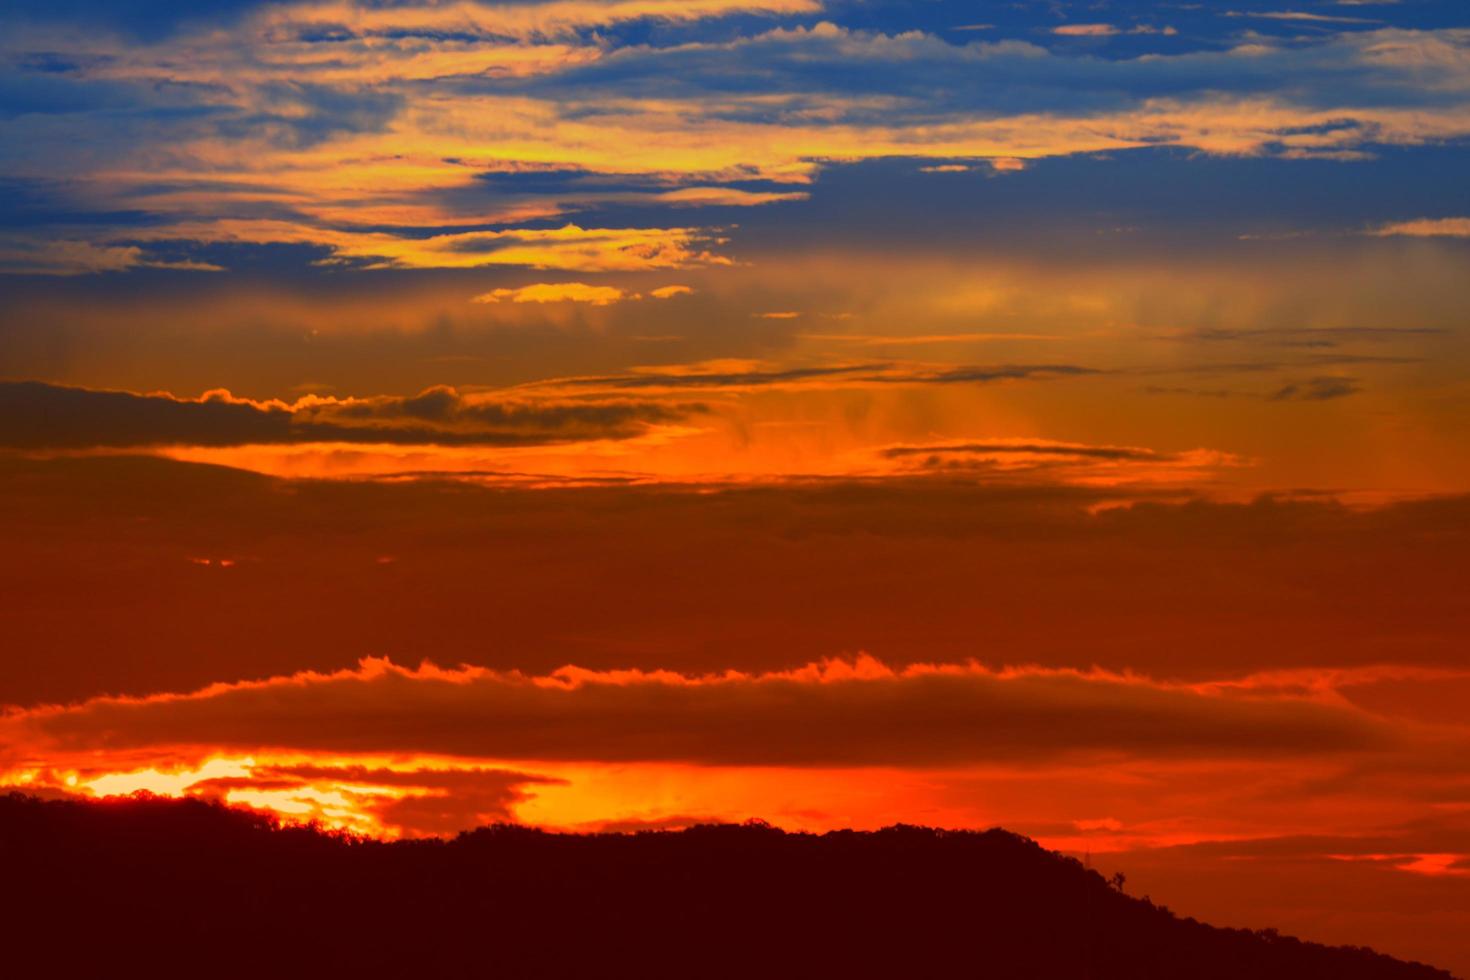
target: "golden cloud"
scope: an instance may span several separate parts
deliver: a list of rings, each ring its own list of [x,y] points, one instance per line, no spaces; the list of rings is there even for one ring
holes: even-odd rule
[[[513,288],[499,288],[472,298],[472,302],[483,304],[493,304],[503,302],[526,303],[546,303],[569,302],[603,306],[629,299],[636,299],[638,294],[630,294],[621,288],[609,286],[596,286],[578,282],[561,283],[539,283]]]

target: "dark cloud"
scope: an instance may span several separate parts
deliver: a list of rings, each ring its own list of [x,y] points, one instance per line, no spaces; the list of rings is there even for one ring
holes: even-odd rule
[[[1271,329],[1206,328],[1178,335],[1178,339],[1223,342],[1255,342],[1276,346],[1310,348],[1334,348],[1345,342],[1389,342],[1401,339],[1420,339],[1445,335],[1448,331],[1438,328],[1420,327],[1288,327]]]
[[[1273,359],[1204,363],[1159,369],[1147,369],[1137,373],[1144,374],[1184,374],[1207,375],[1270,373],[1281,371],[1374,365],[1398,365],[1422,363],[1423,358],[1411,357],[1341,354],[1305,354],[1293,360]]]
[[[807,766],[937,766],[1116,753],[1185,758],[1339,753],[1390,746],[1395,738],[1366,713],[1298,698],[1220,696],[1135,678],[1033,669],[999,673],[980,668],[911,669],[900,675],[861,659],[853,665],[812,666],[799,672],[687,679],[669,674],[599,674],[569,670],[542,679],[480,670],[406,670],[378,660],[336,675],[305,675],[207,690],[196,695],[96,701],[11,718],[11,738],[21,744],[32,738],[56,751],[118,750],[192,744],[243,750],[268,748],[355,753],[400,752],[501,759]]]
[[[1110,447],[1033,443],[966,443],[938,445],[890,447],[880,454],[886,458],[898,458],[936,454],[992,455],[1032,455],[1072,457],[1125,462],[1169,462],[1177,459],[1177,455],[1129,447]]]
[[[1299,382],[1292,382],[1274,391],[1268,398],[1272,401],[1326,401],[1350,396],[1359,393],[1363,390],[1357,379],[1352,377],[1322,376]]]
[[[234,399],[228,392],[210,392],[197,399],[60,386],[37,382],[0,382],[0,446],[31,450],[178,445],[219,446],[319,442],[508,446],[553,443],[592,438],[627,438],[643,432],[648,424],[683,419],[699,406],[658,404],[628,400],[564,401],[463,394],[451,387],[434,387],[412,397],[382,396],[359,399],[305,399],[291,404]]]
[[[1098,369],[1066,364],[1030,364],[964,365],[948,367],[906,365],[890,362],[876,362],[863,364],[732,371],[652,370],[631,374],[595,376],[556,380],[546,383],[554,386],[619,389],[660,388],[754,388],[823,383],[861,385],[979,384],[1010,380],[1039,380],[1100,374]]]
[[[339,136],[383,132],[405,105],[406,99],[399,93],[369,91],[347,91],[323,85],[293,82],[262,86],[260,94],[262,103],[260,110],[241,113],[217,120],[217,133],[224,139],[241,139],[254,134],[264,136],[279,145],[295,149],[309,148]]]

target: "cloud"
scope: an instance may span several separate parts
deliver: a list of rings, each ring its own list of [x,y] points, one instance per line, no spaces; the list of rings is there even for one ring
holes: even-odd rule
[[[865,656],[852,661],[828,660],[783,673],[690,676],[665,672],[562,670],[540,677],[475,668],[400,667],[383,660],[364,660],[357,668],[329,674],[304,673],[257,682],[217,684],[196,693],[131,699],[101,698],[70,707],[36,709],[6,717],[7,741],[36,751],[63,754],[193,745],[228,751],[285,750],[363,754],[397,752],[493,759],[805,766],[941,766],[1116,753],[1188,758],[1329,755],[1389,747],[1396,737],[1365,712],[1308,699],[1217,694],[1132,676],[1035,668],[991,669],[977,665],[913,666],[895,671]]]
[[[1113,35],[1119,33],[1119,29],[1113,25],[1102,23],[1080,23],[1061,25],[1053,28],[1052,33],[1056,35],[1067,36],[1099,37]]]
[[[0,236],[0,271],[15,274],[69,276],[126,271],[138,268],[151,268],[206,272],[223,271],[221,266],[208,263],[184,260],[171,261],[146,254],[142,248],[134,245],[111,245],[75,240],[41,240],[14,235]]]
[[[940,454],[985,455],[1009,455],[1013,454],[1074,457],[1122,461],[1170,461],[1178,457],[1152,450],[1128,447],[1105,447],[1058,443],[1014,442],[973,443],[891,447],[881,451],[881,455],[892,459],[919,455]]]
[[[473,297],[474,303],[491,304],[503,302],[535,303],[571,302],[602,306],[639,297],[620,288],[609,286],[595,286],[577,282],[563,283],[540,283],[514,288],[501,288]]]
[[[562,783],[557,777],[481,766],[460,761],[393,758],[362,760],[306,754],[232,756],[209,753],[192,758],[187,753],[137,766],[117,757],[102,764],[83,763],[71,769],[48,765],[21,768],[0,775],[0,782],[29,792],[88,798],[121,797],[140,792],[173,797],[191,797],[275,812],[286,818],[381,837],[449,835],[489,823],[514,821],[514,809],[528,800],[531,790]]]
[[[503,302],[540,304],[567,302],[601,306],[643,299],[644,295],[617,287],[591,285],[579,282],[539,283],[514,288],[504,287],[473,297],[472,302],[483,304],[494,304]],[[666,299],[694,293],[691,287],[680,285],[670,285],[649,290],[647,296],[656,299]]]
[[[530,43],[556,37],[574,38],[587,29],[640,20],[686,22],[743,14],[765,16],[812,13],[821,9],[818,0],[614,0],[606,3],[583,0],[554,0],[536,4],[463,4],[407,3],[384,6],[373,4],[308,3],[265,12],[261,20],[268,29],[295,31],[297,37],[326,35],[335,44],[362,38],[434,40],[446,34],[473,35],[488,42],[510,38]]]
[[[1141,447],[1103,446],[1037,440],[1001,439],[982,442],[942,443],[891,446],[878,451],[879,458],[899,464],[900,470],[942,473],[977,473],[996,481],[1018,476],[1033,480],[1041,473],[1055,480],[1082,485],[1121,486],[1136,485],[1198,484],[1224,468],[1247,466],[1247,461],[1229,453],[1199,449],[1171,454]]]
[[[1381,237],[1401,236],[1414,237],[1437,237],[1470,238],[1470,217],[1447,217],[1438,219],[1424,218],[1387,224],[1373,230],[1371,234]]]
[[[654,195],[651,199],[661,203],[677,206],[703,206],[748,207],[774,203],[806,200],[810,195],[805,191],[756,192],[724,187],[686,187]]]
[[[799,335],[800,339],[830,343],[838,343],[862,346],[914,346],[953,344],[964,344],[997,341],[1054,341],[1060,339],[1056,334],[1048,334],[1013,332],[964,332],[966,333],[894,335],[870,334],[839,334],[805,333]]]
[[[704,364],[642,369],[635,373],[555,379],[529,384],[527,388],[678,390],[686,388],[737,390],[758,388],[825,387],[856,387],[901,385],[983,384],[1010,381],[1051,380],[1100,374],[1100,370],[1076,365],[1060,364],[933,365],[885,362],[787,367],[766,367],[750,362],[713,362]]]
[[[465,393],[447,386],[433,387],[411,397],[334,398],[311,395],[292,402],[242,400],[223,390],[210,391],[196,399],[60,386],[36,382],[0,382],[0,446],[32,450],[183,445],[212,446],[320,442],[510,446],[565,442],[574,440],[628,438],[646,431],[649,425],[684,419],[691,408],[627,400],[573,401]]]
[[[1381,24],[1382,20],[1339,15],[1330,15],[1300,11],[1224,11],[1221,16],[1240,18],[1248,18],[1330,24],[1362,25]]]
[[[984,161],[999,169],[1042,158],[1165,146],[1215,155],[1355,159],[1382,145],[1413,146],[1465,136],[1470,77],[1463,32],[1383,28],[1278,44],[1264,38],[1227,48],[1105,59],[1016,39],[958,44],[922,29],[885,33],[811,20],[821,7],[805,1],[710,2],[687,6],[660,3],[416,4],[305,3],[248,10],[226,32],[204,21],[138,44],[101,32],[57,37],[22,19],[11,47],[22,92],[43,84],[59,92],[7,118],[6,174],[56,183],[71,210],[133,217],[116,223],[104,217],[84,239],[103,252],[60,264],[76,271],[193,261],[152,247],[166,243],[181,251],[222,242],[308,244],[355,268],[462,268],[495,263],[587,271],[685,267],[719,262],[717,229],[634,222],[570,235],[533,223],[595,208],[751,207],[802,200],[823,169],[884,157]],[[484,175],[539,169],[619,177],[623,188],[577,186],[496,196],[483,194]],[[719,30],[651,39],[614,25],[693,26],[726,17]],[[33,233],[38,241],[76,241],[78,236],[47,227]],[[1064,32],[1124,29],[1086,23],[1059,27]],[[34,270],[36,262],[14,254],[10,271]]]
[[[1334,348],[1345,342],[1391,342],[1396,340],[1443,336],[1446,330],[1433,327],[1367,327],[1344,326],[1338,327],[1225,328],[1215,327],[1199,329],[1173,335],[1170,339],[1228,342],[1263,343],[1275,346],[1310,348]]]
[[[1343,398],[1360,393],[1362,388],[1357,378],[1333,376],[1324,376],[1309,379],[1305,381],[1290,383],[1278,389],[1269,396],[1270,401],[1323,401]]]
[[[1352,366],[1420,363],[1422,358],[1391,355],[1376,355],[1341,353],[1314,353],[1301,355],[1293,360],[1269,359],[1219,362],[1177,366],[1160,369],[1139,369],[1138,374],[1199,374],[1203,375],[1254,374],[1293,370],[1336,368]]]
[[[179,223],[128,233],[129,240],[162,243],[292,244],[316,246],[329,250],[330,257],[319,262],[366,269],[466,269],[507,266],[576,271],[635,271],[729,264],[729,260],[710,250],[723,241],[712,231],[696,228],[583,228],[573,224],[552,228],[442,233],[424,237],[393,234],[385,232],[323,229],[272,219],[246,219]]]
[[[449,835],[489,823],[513,821],[515,807],[528,799],[528,790],[558,782],[555,778],[523,772],[468,766],[393,765],[249,758],[238,765],[239,776],[203,778],[185,784],[188,795],[254,806],[378,836]],[[83,780],[80,786],[103,796],[102,780]],[[130,785],[128,774],[122,774],[122,789]],[[132,782],[145,785],[149,780],[132,776]]]

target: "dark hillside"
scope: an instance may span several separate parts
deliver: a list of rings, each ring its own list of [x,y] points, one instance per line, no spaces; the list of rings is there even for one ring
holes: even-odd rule
[[[198,802],[144,798],[98,803],[43,801],[16,794],[0,798],[4,949],[8,962],[55,975],[198,975],[485,977],[840,977],[844,976],[1239,980],[1446,980],[1448,973],[1356,948],[1331,948],[1265,933],[1212,928],[1123,893],[1078,863],[1005,831],[949,832],[901,826],[870,833],[791,834],[760,826],[708,826],[677,832],[574,836],[495,825],[446,841],[374,842],[278,825],[265,817]]]

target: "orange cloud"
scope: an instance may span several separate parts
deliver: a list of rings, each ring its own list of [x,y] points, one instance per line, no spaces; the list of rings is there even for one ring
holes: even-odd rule
[[[493,304],[502,302],[543,304],[564,302],[581,303],[596,306],[606,306],[621,302],[640,300],[644,295],[613,286],[599,286],[578,282],[561,283],[539,283],[513,288],[499,288],[472,298],[472,303]],[[693,288],[681,285],[670,285],[649,290],[647,295],[656,299],[668,299],[676,296],[692,294]]]
[[[1119,33],[1118,28],[1112,25],[1103,23],[1090,23],[1088,24],[1070,24],[1057,26],[1052,29],[1053,34],[1064,36],[1086,36],[1090,37],[1107,36]]]
[[[1377,236],[1442,237],[1465,238],[1470,237],[1470,218],[1462,217],[1450,217],[1434,219],[1426,218],[1388,224],[1375,229],[1371,233]]]
[[[565,302],[584,303],[597,306],[603,306],[638,297],[619,288],[610,286],[595,286],[577,282],[563,283],[540,283],[514,288],[501,288],[473,297],[472,302],[486,304],[505,302],[524,303],[544,303]]]

